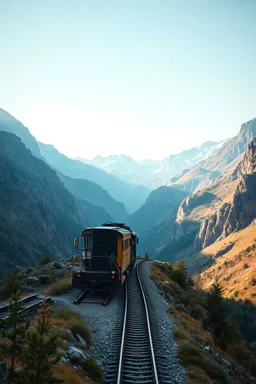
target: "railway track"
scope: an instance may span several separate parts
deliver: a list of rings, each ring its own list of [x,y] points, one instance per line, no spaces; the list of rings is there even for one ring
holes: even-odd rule
[[[120,358],[109,362],[109,367],[105,379],[105,383],[112,384],[159,384],[158,374],[156,364],[152,337],[150,323],[149,314],[145,295],[139,274],[139,267],[141,263],[138,263],[126,283],[125,292],[125,304],[123,326],[121,334],[121,343],[115,353]]]
[[[77,305],[81,303],[92,304],[100,304],[104,306],[106,306],[108,303],[111,297],[113,292],[110,291],[106,292],[100,292],[88,290],[86,290],[80,294],[73,302],[73,304],[77,304]]]
[[[19,302],[23,302],[24,306],[24,311],[29,312],[35,309],[41,304],[44,299],[45,298],[36,294],[32,294],[34,295],[27,296],[20,299]],[[0,321],[3,320],[1,321],[8,319],[9,315],[9,305],[11,304],[7,304],[3,306],[0,306]],[[47,297],[46,300],[49,301],[51,297]]]

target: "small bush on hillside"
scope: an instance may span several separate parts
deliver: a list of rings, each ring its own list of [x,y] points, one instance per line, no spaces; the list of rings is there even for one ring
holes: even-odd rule
[[[91,345],[92,342],[91,333],[89,329],[85,323],[84,324],[82,320],[69,320],[67,324],[68,329],[75,335],[79,334],[87,343],[89,345]]]
[[[69,291],[71,287],[71,283],[67,281],[63,280],[65,281],[61,280],[63,281],[57,281],[49,286],[48,289],[49,294],[52,295],[59,295]]]
[[[46,256],[42,257],[42,258],[39,264],[39,265],[43,266],[41,265],[45,265],[51,262],[52,262],[52,258],[49,256]]]
[[[64,307],[60,307],[55,310],[52,315],[52,318],[63,320],[65,321],[75,319],[79,319],[80,321],[81,317],[80,314],[71,310],[68,308]]]
[[[91,355],[85,362],[83,366],[83,368],[87,373],[89,377],[93,380],[98,380],[101,382],[103,378],[103,374],[102,370],[99,365],[95,362],[95,360]]]
[[[203,369],[212,379],[217,380],[218,383],[228,383],[228,378],[227,374],[225,370],[221,365],[214,361],[211,357],[207,355],[198,347],[188,342],[181,342],[178,348],[179,356],[182,362],[188,367],[193,366],[197,366]]]
[[[14,294],[21,290],[21,282],[20,278],[13,274],[11,274],[7,276],[7,277],[3,282],[1,287],[0,288],[0,298],[1,300],[5,300],[9,298]]]
[[[244,268],[245,269],[249,268],[248,263],[244,263],[243,269]]]
[[[243,363],[247,361],[249,357],[249,352],[245,345],[241,344],[238,344],[234,345],[230,345],[228,349],[228,352],[234,356],[239,362]]]

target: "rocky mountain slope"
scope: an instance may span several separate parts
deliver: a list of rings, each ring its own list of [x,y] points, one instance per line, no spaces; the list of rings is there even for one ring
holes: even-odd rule
[[[76,179],[86,179],[95,182],[101,186],[116,200],[124,203],[128,211],[132,213],[144,203],[149,193],[148,189],[143,186],[140,186],[122,181],[115,176],[107,173],[101,169],[91,165],[89,165],[77,160],[72,160],[60,153],[51,145],[46,145],[42,143],[39,143],[41,154],[52,167],[66,176]]]
[[[103,208],[114,221],[124,221],[128,214],[123,203],[121,203],[112,198],[109,193],[97,184],[88,180],[84,179],[74,179],[64,175],[60,172],[57,173],[59,177],[66,187],[73,195],[79,199],[85,200],[89,203],[93,204],[93,206],[97,206]]]
[[[202,161],[197,165],[191,168],[179,175],[171,179],[168,185],[175,185],[179,188],[189,191],[191,193],[207,186],[216,178],[225,172],[227,172],[238,164],[246,150],[248,144],[256,134],[256,118],[242,124],[239,134],[233,138],[229,140],[219,149],[206,159]]]
[[[30,152],[16,135],[2,131],[0,135],[0,199],[1,203],[0,210],[0,269],[2,275],[17,264],[28,265],[36,263],[43,255],[48,255],[54,258],[59,258],[72,255],[74,251],[73,246],[73,238],[86,226],[90,224],[90,220],[95,223],[95,217],[97,213],[101,215],[100,220],[109,218],[105,211],[98,208],[92,209],[90,204],[78,201],[73,196],[64,186],[53,169],[47,166],[44,161],[34,156]],[[90,208],[93,214],[90,219]]]
[[[187,197],[182,201],[177,211],[176,216],[168,219],[162,225],[149,228],[147,235],[148,244],[144,245],[153,252],[155,258],[163,260],[185,258],[192,255],[197,250],[205,247],[227,236],[231,233],[244,228],[251,224],[256,218],[256,186],[255,163],[256,139],[252,139],[244,156],[236,168],[224,174],[207,187],[198,191]]]
[[[251,224],[256,218],[256,154],[256,138],[254,138],[249,145],[244,157],[231,175],[232,180],[239,180],[231,202],[223,204],[217,212],[202,222],[200,231],[196,239],[196,247],[200,249],[205,247],[220,239],[227,237],[230,233],[244,228]]]
[[[5,131],[16,134],[16,135],[20,137],[22,141],[26,146],[31,151],[33,155],[38,157],[40,158],[41,156],[38,144],[36,140],[31,134],[27,128],[20,122],[7,112],[0,108],[0,131]]]
[[[171,177],[209,157],[214,152],[218,149],[221,148],[224,143],[223,141],[218,143],[209,141],[199,147],[195,147],[189,150],[186,150],[180,153],[172,155],[162,160],[150,160],[134,161],[131,157],[123,155],[111,155],[107,157],[96,156],[92,161],[78,158],[85,163],[94,165],[104,170],[109,173],[114,175],[121,179],[135,183],[140,185],[144,185],[151,189],[155,189],[166,184]]]
[[[127,219],[128,224],[138,233],[139,239],[139,246],[138,248],[139,254],[144,254],[148,251],[154,258],[156,249],[160,249],[169,239],[169,230],[171,230],[176,218],[178,207],[182,200],[187,196],[187,192],[170,187],[161,187],[151,193],[146,201],[138,211],[137,211]]]

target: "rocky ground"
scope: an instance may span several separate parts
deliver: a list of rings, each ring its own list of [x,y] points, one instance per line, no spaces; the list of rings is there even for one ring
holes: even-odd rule
[[[149,313],[152,318],[152,322],[151,326],[154,331],[153,335],[158,341],[157,345],[161,344],[155,352],[157,358],[157,353],[164,353],[167,359],[170,373],[169,378],[173,384],[183,384],[186,379],[186,375],[184,367],[181,366],[178,359],[177,350],[177,345],[173,337],[173,331],[176,327],[168,311],[170,303],[164,300],[164,299],[159,292],[157,287],[153,281],[149,278],[150,272],[150,262],[143,262],[140,268],[140,274],[148,305]]]

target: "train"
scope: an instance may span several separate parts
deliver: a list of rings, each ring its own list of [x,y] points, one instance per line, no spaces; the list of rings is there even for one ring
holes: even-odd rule
[[[123,223],[106,222],[100,226],[86,228],[74,241],[74,245],[77,249],[82,251],[80,258],[80,265],[78,269],[72,273],[72,288],[79,289],[85,291],[90,289],[104,291],[113,291],[124,284],[125,280],[134,266],[136,258],[136,250],[138,242],[137,234],[128,226]],[[83,247],[79,248],[79,241],[81,237]]]

